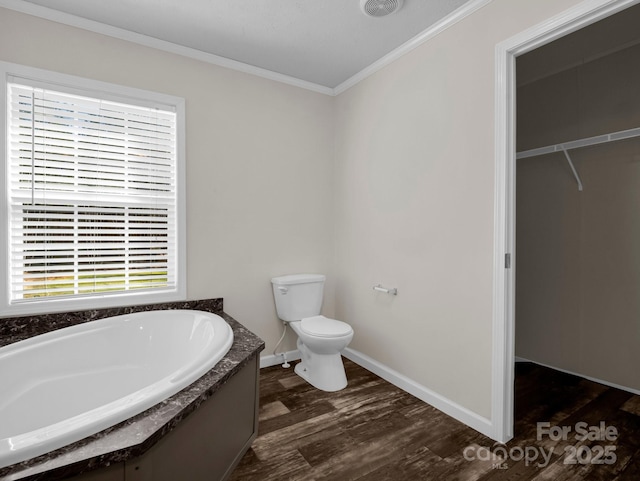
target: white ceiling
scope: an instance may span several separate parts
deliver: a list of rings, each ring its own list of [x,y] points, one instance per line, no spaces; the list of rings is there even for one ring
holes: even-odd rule
[[[402,8],[396,13],[380,18],[368,17],[361,12],[358,0],[13,0],[3,1],[0,6],[19,9],[20,4],[30,4],[31,10],[25,11],[38,14],[56,11],[108,25],[253,66],[331,89],[335,88],[397,48],[449,16],[461,6],[474,0],[405,0]]]

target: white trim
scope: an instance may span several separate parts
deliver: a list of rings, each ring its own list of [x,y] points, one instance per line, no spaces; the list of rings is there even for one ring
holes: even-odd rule
[[[437,393],[419,384],[398,372],[360,352],[350,348],[346,348],[341,354],[345,357],[367,369],[382,378],[403,390],[472,428],[485,435],[491,436],[492,432],[491,421],[481,416]]]
[[[535,364],[540,366],[571,375],[600,384],[627,392],[637,395],[640,395],[640,390],[617,384],[604,380],[578,373],[568,370],[563,369],[550,365],[527,359],[519,357],[516,357],[516,362],[527,362]]]
[[[111,83],[29,66],[0,60],[0,77],[4,82],[11,77],[15,77],[27,79],[32,82],[42,81],[49,85],[54,84],[68,93],[81,95],[93,92],[107,99],[118,101],[124,101],[141,106],[154,107],[159,104],[168,107],[174,107],[178,104],[184,104],[184,98],[163,93]]]
[[[171,107],[177,114],[176,134],[177,141],[176,181],[177,193],[176,215],[178,223],[176,227],[177,257],[176,275],[178,284],[172,289],[137,292],[133,290],[124,292],[65,298],[44,297],[37,301],[22,304],[10,302],[9,287],[11,282],[7,256],[9,249],[9,229],[5,230],[4,235],[0,237],[0,270],[5,274],[0,276],[0,316],[13,316],[103,308],[185,300],[187,291],[186,250],[186,191],[185,102],[183,98],[166,94],[109,83],[12,63],[0,61],[0,129],[0,159],[8,155],[7,108],[7,82],[10,77],[17,77],[45,82],[50,85],[57,85],[65,91],[85,94],[94,94],[103,98],[149,106],[155,105]],[[6,225],[9,221],[7,189],[8,162],[4,162],[4,167],[0,171],[0,195],[5,199],[0,206],[0,225]]]
[[[427,41],[433,38],[447,29],[486,5],[493,0],[471,0],[452,12],[429,27],[419,34],[392,51],[351,77],[334,88],[334,95],[340,94],[383,68]]]
[[[343,356],[368,370],[408,393],[429,404],[470,427],[487,436],[491,436],[492,430],[491,421],[425,387],[385,365],[362,353],[351,348],[347,348],[342,352]],[[282,364],[282,354],[260,356],[260,369]],[[301,358],[300,350],[286,351],[286,361],[293,361]]]
[[[282,352],[277,355],[272,354],[270,355],[265,355],[260,357],[260,369],[264,368],[283,364]],[[298,349],[290,351],[285,352],[287,361],[293,361],[301,359],[301,355]]]
[[[178,122],[177,123],[177,151],[176,180],[177,196],[176,200],[177,204],[176,208],[177,222],[177,263],[178,289],[175,297],[181,299],[187,299],[188,274],[187,267],[188,256],[187,231],[188,227],[187,222],[187,180],[186,166],[187,162],[186,143],[186,103],[184,98],[176,98],[175,105]]]
[[[515,67],[514,56],[505,57],[499,45],[496,51],[496,118],[495,139],[496,145],[495,186],[505,186],[494,198],[494,286],[492,334],[492,410],[491,414],[493,431],[491,437],[495,440],[504,443],[513,437],[513,389],[503,389],[505,385],[514,386],[514,373],[513,364],[514,334],[513,325],[505,321],[513,317],[514,297],[512,291],[515,268],[514,223],[505,223],[504,219],[510,218],[512,214],[507,210],[512,206],[514,193],[512,178],[515,174],[511,169],[512,164],[504,161],[515,148],[513,144],[514,109],[515,101],[508,102],[515,96],[513,78]],[[505,254],[511,255],[509,270],[505,266]]]
[[[123,29],[66,13],[20,0],[0,0],[0,7],[9,9],[55,22],[82,29],[156,49],[201,61],[275,81],[328,95],[334,95],[333,89],[317,84],[227,58],[205,52]]]
[[[414,49],[489,3],[492,0],[472,0],[466,3],[416,36],[334,88],[321,85],[223,57],[130,31],[20,0],[0,0],[0,7],[104,35],[216,65],[330,96],[338,95]]]
[[[515,58],[520,55],[636,4],[639,0],[586,0],[576,6],[538,25],[524,31],[496,45],[495,132],[495,157],[494,250],[494,280],[492,376],[492,411],[493,429],[492,438],[504,443],[513,436],[513,392],[515,312],[515,244],[514,240],[515,214]],[[511,270],[504,267],[504,256],[508,251],[512,254]]]

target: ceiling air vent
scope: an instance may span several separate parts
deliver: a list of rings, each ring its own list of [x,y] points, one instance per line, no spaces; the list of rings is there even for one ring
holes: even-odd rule
[[[366,15],[374,17],[383,17],[398,11],[402,6],[404,0],[360,0],[360,5],[362,10]]]

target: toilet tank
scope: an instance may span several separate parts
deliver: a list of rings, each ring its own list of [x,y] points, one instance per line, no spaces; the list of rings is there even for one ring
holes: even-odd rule
[[[289,322],[300,320],[304,318],[315,316],[320,314],[323,298],[323,291],[325,276],[318,274],[297,274],[277,277],[271,279],[276,308],[278,316],[281,320]]]

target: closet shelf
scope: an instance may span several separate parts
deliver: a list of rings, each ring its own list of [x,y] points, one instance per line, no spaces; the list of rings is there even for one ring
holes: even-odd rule
[[[640,127],[632,129],[610,133],[592,137],[581,139],[560,144],[552,145],[543,147],[520,152],[517,153],[516,158],[521,159],[542,155],[555,152],[561,152],[564,150],[571,150],[577,148],[600,144],[615,141],[627,139],[640,136]]]
[[[611,142],[621,140],[632,138],[640,136],[640,128],[630,129],[601,135],[553,145],[543,147],[520,152],[516,153],[516,159],[523,159],[558,152],[563,152],[569,164],[578,184],[578,189],[582,192],[583,186],[580,177],[572,162],[568,151],[573,149]]]

